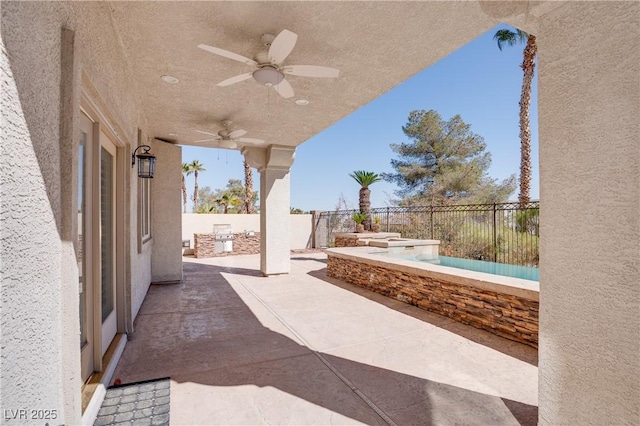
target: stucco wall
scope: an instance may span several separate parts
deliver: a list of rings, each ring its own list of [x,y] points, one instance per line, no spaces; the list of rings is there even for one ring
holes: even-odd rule
[[[139,201],[139,179],[137,175],[137,167],[130,167],[130,204],[131,206],[129,218],[131,233],[130,231],[131,261],[131,285],[128,290],[129,295],[128,302],[131,307],[131,314],[128,326],[129,331],[134,331],[134,321],[137,315],[147,293],[149,286],[152,281],[150,264],[155,240],[151,239],[144,241],[139,236],[139,211],[140,206]],[[140,143],[143,144],[150,143],[147,135],[143,131]],[[138,141],[134,141],[134,145],[137,145]]]
[[[186,240],[189,239],[191,248],[194,247],[193,237],[194,233],[209,233],[213,232],[213,224],[231,224],[233,232],[242,232],[246,230],[260,231],[260,218],[259,214],[254,214],[250,215],[244,214],[182,214],[182,239]],[[310,247],[311,241],[312,215],[308,214],[290,214],[291,233],[290,237],[291,249],[304,249]]]
[[[153,241],[152,266],[152,281],[157,282],[182,280],[181,219],[181,166],[182,162],[181,148],[161,141],[153,141],[153,152],[156,157],[156,169],[152,184],[152,216],[151,229]]]
[[[48,149],[53,160],[58,156],[57,128],[48,127],[52,134],[46,138],[43,134],[47,130],[43,123],[35,125],[28,116],[35,100],[35,93],[22,94],[16,82],[13,68],[20,71],[20,66],[13,66],[12,57],[8,58],[3,34],[2,45],[2,135],[0,171],[0,212],[2,216],[1,237],[1,278],[0,337],[2,344],[0,358],[0,410],[11,409],[45,407],[62,411],[64,407],[60,388],[63,384],[59,362],[63,349],[61,328],[66,321],[61,311],[61,268],[62,244],[56,223],[61,219],[58,203],[51,203],[49,197],[57,198],[59,194],[59,169],[55,169],[55,161],[41,168],[34,149]],[[50,97],[45,99],[54,105],[52,113],[56,113],[59,99],[52,87],[42,87]],[[6,424],[23,424],[24,419],[6,420]],[[31,140],[40,136],[40,143],[35,148]],[[59,75],[59,68],[54,68],[48,74]]]
[[[0,402],[4,424],[44,424],[41,419],[19,418],[12,420],[4,417],[5,410],[32,409],[55,410],[57,418],[48,420],[50,424],[80,424],[80,364],[78,310],[78,279],[73,238],[77,209],[74,199],[77,193],[76,161],[79,130],[73,118],[79,113],[80,69],[91,84],[90,95],[99,99],[98,107],[107,111],[125,143],[134,139],[138,127],[144,126],[137,108],[135,92],[126,58],[122,54],[107,3],[2,2],[2,135],[0,171],[0,194],[2,278],[0,320],[1,339]],[[75,33],[75,45],[61,48],[61,32],[64,27]],[[138,263],[136,267],[150,269],[149,264]]]
[[[143,244],[140,254],[136,252],[137,239],[136,233],[138,229],[132,229],[132,236],[136,238],[136,242],[132,242],[132,253],[136,253],[132,257],[131,268],[131,286],[129,290],[131,307],[131,311],[130,326],[133,331],[133,323],[138,313],[146,295],[150,284],[152,281],[152,277],[150,265],[154,248],[154,240],[152,239]]]
[[[541,22],[539,42],[540,168],[541,186],[540,331],[540,382],[539,418],[542,425],[575,424],[637,424],[640,420],[640,158],[640,2],[569,2]]]

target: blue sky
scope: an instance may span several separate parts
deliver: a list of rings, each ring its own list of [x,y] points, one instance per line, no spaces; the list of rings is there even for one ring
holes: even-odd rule
[[[350,208],[357,208],[359,185],[347,175],[356,170],[366,170],[378,173],[391,172],[390,159],[395,156],[389,145],[408,140],[400,128],[406,123],[409,112],[416,109],[435,110],[446,120],[459,113],[472,131],[484,137],[493,161],[488,175],[501,180],[512,174],[519,175],[520,149],[518,113],[522,78],[522,45],[498,49],[493,38],[495,31],[506,26],[501,24],[484,34],[307,141],[297,148],[295,161],[291,170],[291,206],[306,210],[333,210],[342,193]],[[208,170],[199,174],[199,187],[209,186],[213,189],[224,187],[229,178],[243,179],[242,155],[237,151],[183,146],[183,162],[201,161]],[[532,142],[532,166],[531,199],[539,199],[537,85],[537,67],[532,92],[531,124]],[[390,205],[397,187],[392,183],[380,182],[370,186],[372,208]],[[259,190],[259,174],[254,171],[254,188]],[[193,176],[187,178],[187,190],[193,191]],[[517,190],[510,199],[517,200]]]

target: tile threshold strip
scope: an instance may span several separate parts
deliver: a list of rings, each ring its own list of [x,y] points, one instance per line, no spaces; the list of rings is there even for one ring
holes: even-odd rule
[[[258,301],[303,344],[312,351],[312,352],[334,375],[346,385],[381,418],[390,426],[398,426],[391,418],[360,390],[347,378],[342,374],[319,352],[314,348],[292,327],[280,316],[262,299],[254,292],[249,288],[240,280],[236,278],[236,281],[249,293]]]

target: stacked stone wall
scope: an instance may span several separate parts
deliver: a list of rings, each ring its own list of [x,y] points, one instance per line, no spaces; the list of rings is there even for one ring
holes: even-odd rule
[[[346,236],[336,235],[335,237],[334,246],[337,247],[355,247],[357,246],[358,238],[357,236]]]
[[[245,254],[260,254],[260,233],[256,232],[253,236],[248,236],[244,233],[234,233],[234,237],[231,252],[215,252],[215,234],[211,233],[199,234],[194,234],[194,255],[196,258],[217,257],[221,257]]]
[[[424,276],[413,275],[379,266],[370,265],[329,255],[326,275],[337,278],[384,295],[448,317],[460,322],[483,329],[508,339],[517,341],[538,348],[538,327],[539,301],[516,296],[504,294]]]

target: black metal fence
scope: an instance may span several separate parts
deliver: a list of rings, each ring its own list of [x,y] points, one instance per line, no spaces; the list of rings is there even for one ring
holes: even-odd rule
[[[539,201],[526,204],[512,203],[411,207],[388,207],[371,209],[372,220],[379,222],[382,232],[396,232],[405,238],[428,239],[440,240],[440,255],[530,266],[538,266],[539,258],[538,250],[539,238]],[[335,234],[355,231],[355,224],[351,216],[358,210],[324,211],[316,214],[314,227],[316,247],[333,247]]]

